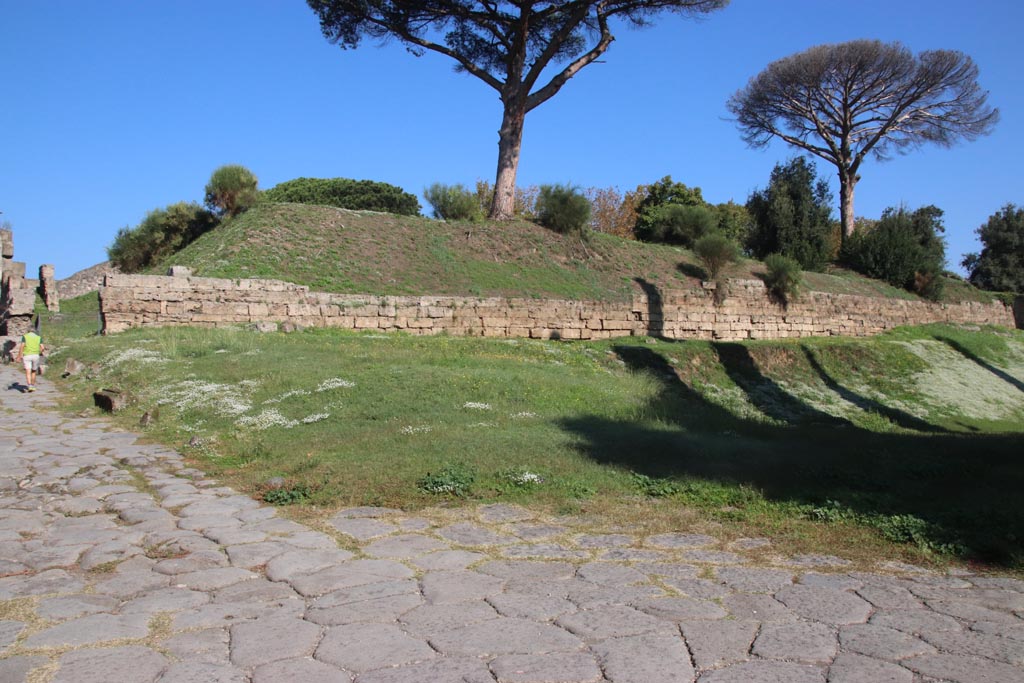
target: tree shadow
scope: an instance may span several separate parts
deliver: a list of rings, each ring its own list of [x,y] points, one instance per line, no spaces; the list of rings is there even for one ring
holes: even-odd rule
[[[657,286],[643,278],[639,277],[633,277],[634,281],[640,286],[647,298],[646,324],[645,331],[646,335],[664,340],[664,312],[662,296]]]
[[[949,432],[922,419],[859,394],[840,384],[827,373],[811,350],[805,346],[801,346],[804,355],[809,364],[826,386],[832,391],[848,402],[867,412],[877,413],[900,427],[926,433]]]
[[[695,278],[702,281],[709,279],[706,271],[699,266],[684,262],[682,262],[677,265],[677,270],[686,276]]]
[[[933,537],[964,543],[972,556],[994,564],[1017,566],[1024,557],[1024,474],[1020,461],[1021,435],[951,434],[905,415],[886,415],[911,432],[877,434],[806,406],[791,406],[780,413],[774,406],[801,403],[764,375],[739,344],[713,344],[734,382],[760,384],[752,400],[756,407],[781,416],[776,424],[741,416],[709,400],[683,380],[665,357],[673,351],[625,342],[612,348],[632,371],[649,375],[657,384],[657,391],[633,418],[620,420],[591,415],[563,419],[559,427],[578,437],[578,451],[594,461],[654,477],[717,482],[738,491],[751,486],[769,500],[815,508],[837,501],[845,508],[866,516],[892,515],[895,520],[920,520],[934,530]],[[854,404],[874,410],[885,408],[842,387],[833,378],[824,381]]]
[[[958,342],[953,339],[942,336],[934,336],[936,340],[946,344],[966,358],[988,371],[1002,380],[1010,384],[1020,391],[1024,393],[1024,382],[994,366],[978,356]]]

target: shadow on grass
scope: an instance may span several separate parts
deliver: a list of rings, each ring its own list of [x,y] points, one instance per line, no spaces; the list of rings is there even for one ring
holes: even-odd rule
[[[581,452],[596,462],[621,466],[648,476],[712,482],[757,488],[769,501],[818,507],[836,500],[845,508],[864,515],[913,515],[929,526],[932,543],[961,543],[970,557],[1001,566],[1019,566],[1024,560],[1024,475],[1020,453],[1024,439],[1019,435],[968,435],[945,433],[933,426],[854,394],[829,377],[830,386],[859,406],[878,411],[914,433],[875,433],[806,406],[762,375],[742,344],[715,344],[726,371],[747,392],[754,406],[778,414],[776,425],[745,419],[707,400],[680,379],[664,355],[644,346],[621,344],[612,348],[633,371],[650,375],[660,387],[637,420],[619,421],[589,415],[563,420],[560,427],[581,438]]]
[[[950,338],[941,336],[934,336],[936,340],[946,344],[965,357],[996,376],[1000,379],[1010,384],[1020,391],[1024,393],[1024,382],[994,366],[978,356],[958,342]]]

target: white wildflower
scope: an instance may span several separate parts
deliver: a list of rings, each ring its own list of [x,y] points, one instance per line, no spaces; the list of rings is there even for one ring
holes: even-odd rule
[[[402,434],[411,435],[421,433],[427,433],[433,430],[431,427],[426,425],[420,426],[413,426],[409,425],[404,427],[400,430]]]
[[[132,348],[121,351],[115,352],[107,355],[101,363],[107,368],[129,362],[144,363],[160,363],[169,362],[169,360],[158,352],[146,349],[136,348]]]
[[[516,413],[510,414],[510,417],[514,419],[519,419],[536,418],[537,414],[532,412],[526,411],[522,411]]]
[[[326,380],[325,380],[318,385],[316,389],[317,392],[322,392],[338,388],[347,388],[354,387],[356,383],[340,378],[331,378]]]
[[[275,409],[268,409],[255,416],[243,416],[236,421],[236,425],[249,427],[261,431],[277,426],[286,428],[290,428],[299,424],[297,421],[288,419]]]
[[[330,413],[315,413],[317,414],[312,414],[302,419],[301,422],[304,424],[310,424],[324,420],[330,417]]]
[[[488,403],[474,402],[467,402],[463,404],[463,408],[467,409],[480,410],[491,410],[492,406]]]
[[[473,423],[468,425],[468,427],[473,428],[493,428],[498,426],[494,423],[488,422],[479,422]]]
[[[263,404],[276,404],[295,396],[306,396],[311,394],[310,390],[296,389],[287,392],[277,397],[271,398],[263,401]]]
[[[161,387],[156,392],[162,397],[157,401],[157,405],[172,405],[180,410],[199,409],[208,409],[217,414],[228,416],[242,415],[251,409],[251,404],[242,392],[247,388],[236,385],[215,383],[192,379]]]

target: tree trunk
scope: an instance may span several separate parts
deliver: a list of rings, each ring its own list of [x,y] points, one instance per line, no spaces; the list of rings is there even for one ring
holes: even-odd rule
[[[855,228],[854,209],[854,191],[857,178],[856,174],[851,174],[840,171],[839,175],[840,189],[840,207],[842,232],[841,237],[843,245],[853,233]]]
[[[499,152],[494,195],[489,216],[493,220],[511,220],[515,212],[515,199],[516,179],[526,112],[525,104],[520,104],[517,98],[505,102],[502,125],[499,131]]]

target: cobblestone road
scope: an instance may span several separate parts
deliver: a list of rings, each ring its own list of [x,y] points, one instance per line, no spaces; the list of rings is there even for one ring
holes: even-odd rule
[[[712,537],[683,533],[646,536],[592,533],[569,518],[547,519],[510,505],[482,506],[445,521],[374,508],[346,509],[330,520],[330,534],[281,518],[275,511],[208,479],[169,448],[137,444],[135,435],[116,431],[102,420],[65,417],[53,410],[54,388],[47,382],[33,395],[8,388],[19,376],[10,366],[0,369],[0,682],[67,683],[268,683],[281,681],[383,683],[686,683],[926,683],[1010,683],[1024,681],[1024,581],[1006,578],[938,574],[893,567],[879,573],[844,572],[839,557],[780,558],[774,566],[755,566],[749,555],[769,539],[747,539],[724,548]]]

